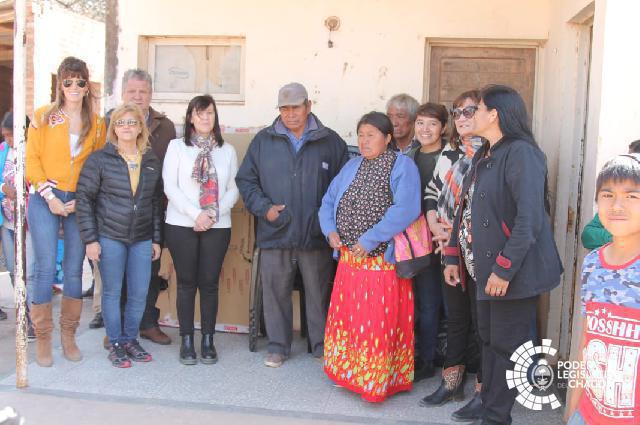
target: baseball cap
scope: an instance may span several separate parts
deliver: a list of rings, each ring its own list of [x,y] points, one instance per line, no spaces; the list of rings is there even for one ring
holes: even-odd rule
[[[306,90],[304,86],[299,83],[294,82],[287,84],[280,89],[278,95],[278,108],[285,106],[294,106],[302,104],[306,100],[308,99],[308,95]]]

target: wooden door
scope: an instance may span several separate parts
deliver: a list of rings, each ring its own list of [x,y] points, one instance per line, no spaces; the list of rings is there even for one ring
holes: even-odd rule
[[[532,47],[514,48],[488,47],[444,46],[431,46],[430,53],[429,70],[425,74],[428,79],[428,101],[442,103],[451,108],[452,101],[461,93],[471,89],[481,88],[489,84],[506,84],[517,90],[522,96],[526,103],[531,123],[533,107],[535,81],[536,49]]]

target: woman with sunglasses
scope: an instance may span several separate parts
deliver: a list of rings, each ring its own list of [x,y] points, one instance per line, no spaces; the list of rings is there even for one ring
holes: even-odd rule
[[[35,190],[29,197],[29,206],[27,214],[35,255],[35,272],[31,313],[37,338],[36,361],[40,366],[49,367],[53,364],[51,334],[54,326],[52,316],[52,285],[56,271],[56,261],[58,234],[61,225],[64,232],[64,258],[63,262],[64,286],[60,317],[61,339],[64,357],[72,361],[80,361],[82,356],[75,342],[75,332],[79,323],[82,304],[82,266],[85,254],[85,250],[79,234],[75,214],[75,194],[78,177],[85,161],[92,152],[101,148],[105,142],[104,121],[93,111],[94,99],[89,86],[89,72],[85,62],[74,57],[66,57],[57,70],[56,99],[54,103],[36,110],[28,132],[28,141],[26,149],[26,178]]]
[[[536,308],[539,295],[551,290],[559,284],[563,269],[553,236],[548,211],[546,157],[532,136],[524,101],[515,90],[507,86],[495,85],[483,89],[473,120],[471,132],[487,141],[476,153],[469,173],[462,186],[460,204],[453,223],[452,235],[445,251],[445,280],[450,285],[456,285],[462,281],[464,268],[477,284],[477,320],[482,349],[484,385],[481,394],[483,408],[481,424],[510,424],[512,407],[517,392],[507,386],[506,371],[514,366],[510,357],[519,346],[535,338],[533,324],[536,320]]]
[[[443,370],[443,377],[440,387],[433,393],[423,398],[419,403],[424,406],[439,406],[451,400],[461,400],[464,396],[463,391],[466,366],[471,363],[477,363],[475,394],[471,401],[451,415],[454,420],[474,420],[480,417],[482,410],[480,394],[482,378],[479,355],[480,345],[477,335],[475,301],[475,282],[466,274],[462,285],[443,285],[443,293],[447,317],[447,348]],[[471,132],[473,119],[480,97],[478,90],[471,90],[461,94],[453,101],[452,118],[452,136],[438,161],[434,175],[426,190],[425,203],[426,216],[435,241],[439,244],[437,251],[441,251],[450,238],[452,224],[460,202],[460,189],[469,170],[473,156],[482,143],[481,139],[472,136]]]
[[[168,200],[166,219],[166,241],[173,260],[177,276],[177,311],[182,341],[178,360],[185,365],[197,364],[197,357],[194,345],[194,320],[196,291],[200,296],[201,330],[201,363],[214,364],[219,359],[213,342],[218,306],[218,285],[223,261],[230,241],[231,229],[231,209],[240,196],[235,181],[238,166],[235,149],[223,140],[215,101],[209,94],[193,97],[187,108],[183,138],[175,139],[170,142],[163,165],[164,190]]]
[[[160,258],[162,217],[161,210],[161,164],[149,146],[149,134],[142,111],[134,103],[127,103],[115,109],[112,114],[108,134],[109,143],[101,150],[92,154],[86,162],[79,178],[77,194],[78,225],[82,239],[86,246],[86,257],[99,265],[103,284],[102,303],[102,313],[110,345],[108,357],[114,367],[125,368],[131,367],[131,361],[147,362],[152,360],[152,356],[141,347],[137,339],[139,326],[146,304],[147,291],[151,274],[151,261]],[[126,270],[127,294],[122,324],[120,304],[122,284]]]

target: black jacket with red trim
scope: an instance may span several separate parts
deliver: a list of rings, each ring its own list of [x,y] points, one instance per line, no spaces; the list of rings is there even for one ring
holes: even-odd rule
[[[490,146],[486,143],[474,156],[472,167],[464,182],[461,196],[463,200],[475,178],[471,213],[472,247],[478,296],[478,300],[519,299],[533,296],[549,291],[559,284],[563,268],[553,236],[549,216],[545,209],[545,199],[546,159],[542,151],[527,141],[503,138],[490,149],[489,156],[485,155]],[[445,249],[445,264],[464,266],[460,258],[460,250],[457,236],[463,209],[461,205],[457,212],[449,244]],[[510,282],[506,296],[494,297],[487,295],[484,290],[491,272]]]

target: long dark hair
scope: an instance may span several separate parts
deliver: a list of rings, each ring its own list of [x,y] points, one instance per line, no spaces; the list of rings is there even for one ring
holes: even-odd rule
[[[63,80],[69,78],[80,78],[86,80],[88,90],[82,101],[81,117],[82,121],[82,125],[81,132],[79,136],[79,144],[81,145],[87,137],[92,127],[93,105],[95,97],[92,91],[89,78],[89,71],[86,63],[80,59],[70,56],[64,59],[59,66],[57,71],[56,92],[56,98],[52,106],[44,115],[44,122],[48,123],[51,114],[56,113],[61,109],[65,101],[62,89]]]
[[[362,125],[367,124],[371,125],[377,128],[385,137],[389,135],[391,136],[391,140],[388,145],[388,149],[395,145],[396,141],[393,135],[393,125],[391,121],[387,115],[383,113],[375,111],[371,111],[361,117],[357,124],[356,132],[360,130],[359,129]]]
[[[191,121],[192,115],[207,108],[211,105],[213,105],[214,115],[214,119],[213,134],[216,142],[219,147],[223,145],[224,141],[220,129],[217,107],[213,98],[211,95],[206,94],[194,97],[189,103],[186,112],[184,128],[184,143],[188,146],[192,146],[191,137],[195,129]]]
[[[512,140],[523,140],[531,144],[534,148],[542,153],[546,161],[546,157],[535,140],[529,124],[528,115],[524,101],[518,92],[514,89],[505,85],[489,85],[481,90],[481,99],[488,110],[497,110],[499,121],[499,127],[503,135],[503,140],[507,141]],[[544,198],[546,212],[550,214],[550,196],[548,186],[548,170],[545,175],[544,188]]]

